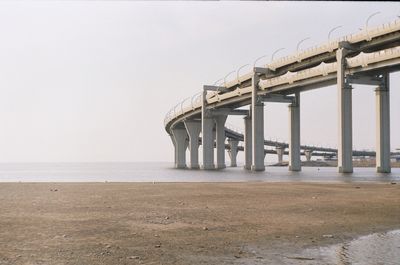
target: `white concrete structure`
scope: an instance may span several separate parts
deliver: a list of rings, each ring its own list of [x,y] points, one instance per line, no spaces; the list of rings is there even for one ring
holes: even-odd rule
[[[186,150],[188,145],[186,129],[184,128],[174,128],[172,131],[173,139],[175,147],[175,167],[178,168],[186,168]]]
[[[260,171],[265,170],[264,155],[272,150],[264,150],[264,145],[277,146],[274,142],[264,140],[264,103],[269,101],[289,103],[289,144],[281,143],[279,145],[289,150],[289,170],[296,171],[301,170],[300,156],[303,149],[308,161],[312,156],[338,156],[338,171],[344,173],[353,173],[352,156],[371,156],[376,155],[378,172],[390,172],[390,142],[389,73],[400,70],[400,20],[340,38],[282,58],[277,59],[262,67],[254,67],[252,71],[227,82],[222,86],[204,86],[204,91],[177,105],[165,117],[165,128],[172,137],[175,148],[175,167],[186,167],[184,155],[188,139],[190,139],[190,150],[196,150],[195,138],[199,131],[187,127],[188,137],[181,131],[185,120],[201,119],[203,169],[225,168],[225,139],[229,130],[224,126],[227,115],[245,115],[244,135],[231,133],[230,139],[244,141],[245,161],[245,168]],[[338,104],[338,149],[300,145],[300,94],[304,91],[315,89],[337,84]],[[369,151],[357,151],[352,148],[352,84],[366,84],[380,87],[376,90],[377,130],[376,153]],[[190,152],[190,167],[196,168],[196,151]],[[240,108],[250,104],[250,115]],[[216,166],[214,162],[214,143],[217,149]],[[231,159],[231,164],[236,165],[235,154]],[[230,144],[231,154],[235,153],[234,147]]]
[[[306,160],[307,162],[311,161],[313,151],[311,150],[304,150],[304,154],[306,158]]]
[[[258,73],[254,73],[252,79],[252,99],[251,103],[252,109],[251,107],[252,130],[252,161],[251,170],[256,171],[261,171],[265,170],[264,159],[264,104],[261,98],[258,94],[259,86],[258,88],[259,78]]]
[[[238,145],[239,141],[237,140],[232,139],[228,139],[229,148],[228,153],[229,154],[231,163],[230,164],[231,167],[237,167],[237,163]]]
[[[216,168],[218,169],[222,169],[226,167],[225,162],[225,137],[226,139],[225,132],[225,124],[227,117],[227,115],[217,115],[219,116],[215,116],[216,130],[216,139],[217,159]]]
[[[215,168],[214,163],[214,135],[213,131],[214,125],[214,121],[213,119],[208,112],[206,108],[206,96],[207,92],[208,91],[204,90],[203,94],[202,121],[202,147],[203,163],[202,168],[207,170],[209,169],[213,169]]]
[[[289,105],[289,171],[301,171],[301,166],[300,135],[300,94],[296,92],[294,102]]]
[[[199,164],[198,153],[200,136],[201,128],[201,121],[195,120],[188,120],[183,122],[186,128],[189,139],[190,162],[189,168],[192,169],[197,169],[199,168]]]
[[[347,82],[346,75],[345,70],[346,72],[346,58],[347,50],[341,47],[336,51],[337,65],[337,79],[338,101],[338,126],[339,130],[338,145],[338,171],[341,173],[349,173],[353,172],[352,157],[352,87]]]
[[[244,168],[248,170],[252,169],[251,168],[252,162],[252,122],[251,117],[247,116],[245,117],[244,118],[244,125],[245,129],[244,136],[244,145],[245,161]]]
[[[375,90],[376,96],[376,166],[377,172],[382,173],[387,173],[391,172],[390,157],[390,113],[389,90],[389,75],[384,75],[380,86]]]
[[[277,154],[278,158],[278,163],[281,164],[282,164],[283,160],[283,156],[284,154],[285,148],[280,146],[277,146],[276,149]]]

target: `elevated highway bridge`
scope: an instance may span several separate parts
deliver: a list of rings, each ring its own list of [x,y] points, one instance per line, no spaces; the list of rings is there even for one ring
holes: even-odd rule
[[[189,168],[199,168],[199,142],[202,147],[202,169],[219,169],[225,167],[225,149],[227,145],[232,160],[236,160],[235,146],[238,141],[243,141],[245,156],[245,168],[256,171],[265,170],[264,159],[265,145],[274,145],[264,140],[264,104],[270,102],[279,102],[289,105],[289,143],[275,144],[275,152],[281,155],[287,151],[289,158],[289,170],[296,171],[302,170],[300,156],[308,152],[336,154],[338,161],[338,171],[345,173],[353,172],[352,156],[363,155],[376,156],[377,172],[390,172],[390,94],[389,74],[400,69],[400,19],[374,28],[366,28],[360,32],[342,37],[273,61],[261,67],[255,67],[249,72],[223,84],[204,85],[201,92],[179,103],[167,113],[164,123],[167,133],[171,136],[175,149],[175,167],[180,168],[187,167],[185,154],[188,147],[190,151]],[[338,96],[338,149],[324,148],[317,149],[300,145],[300,97],[302,92],[336,84]],[[352,148],[352,94],[353,84],[371,85],[376,87],[376,152],[357,151]],[[228,115],[244,115],[244,134],[236,133],[225,126]],[[214,159],[214,148],[216,148],[216,159]],[[249,110],[241,108],[249,105]]]

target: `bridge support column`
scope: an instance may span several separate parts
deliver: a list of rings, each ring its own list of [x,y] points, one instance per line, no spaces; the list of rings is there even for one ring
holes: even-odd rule
[[[217,160],[216,169],[221,169],[226,168],[225,161],[225,138],[226,140],[225,131],[225,124],[227,117],[226,115],[217,115],[219,116],[215,116],[216,128],[216,140]]]
[[[249,170],[251,169],[252,159],[252,122],[251,117],[247,116],[245,116],[244,119],[245,126],[244,139],[244,145],[245,163],[244,168]]]
[[[187,138],[187,134],[186,129],[182,128],[175,128],[171,130],[174,139],[175,151],[175,167],[178,168],[186,168],[186,158]]]
[[[353,173],[352,154],[352,87],[348,84],[345,72],[346,62],[345,58],[348,51],[343,48],[339,48],[336,54],[338,67],[337,70],[338,108],[339,135],[338,140],[339,140],[338,147],[338,171],[341,173]]]
[[[199,135],[201,131],[201,122],[199,121],[185,121],[184,123],[189,137],[189,141],[190,159],[190,164],[189,168],[194,169],[198,169],[199,167],[198,151],[199,145]]]
[[[289,162],[289,171],[301,171],[301,163],[300,140],[300,93],[296,93],[294,102],[289,105]]]
[[[213,134],[214,121],[209,112],[206,108],[206,91],[203,91],[203,95],[202,114],[202,149],[203,163],[202,168],[207,170],[209,169],[213,169],[215,168],[214,163],[214,132]]]
[[[312,157],[312,152],[314,151],[310,150],[304,150],[304,152],[306,159],[307,162],[310,162]]]
[[[228,143],[230,147],[230,151],[229,149],[228,153],[230,157],[231,164],[230,165],[231,167],[235,167],[237,166],[237,162],[238,144],[238,140],[230,139],[228,139]]]
[[[276,146],[276,150],[278,158],[278,163],[281,164],[282,164],[283,160],[283,156],[285,148],[283,147],[279,147],[281,146],[277,147]]]
[[[174,136],[173,135],[171,131],[170,137],[174,147],[174,166],[176,165],[177,161],[177,150]]]
[[[258,89],[259,78],[257,74],[258,73],[254,73],[252,79],[252,101],[251,106],[252,110],[251,114],[252,122],[252,164],[251,169],[254,171],[265,171],[264,158],[264,105],[262,99],[257,95]]]
[[[390,156],[390,110],[389,87],[389,74],[384,75],[382,84],[375,90],[376,96],[376,168],[377,172],[382,173],[391,173]]]

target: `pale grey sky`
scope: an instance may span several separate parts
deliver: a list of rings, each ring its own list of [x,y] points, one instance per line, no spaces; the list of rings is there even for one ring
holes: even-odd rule
[[[382,12],[370,20],[371,26],[394,20],[400,13],[400,4],[395,2],[348,3],[344,2],[152,2],[108,1],[0,1],[0,162],[88,162],[111,161],[171,161],[173,157],[172,145],[163,127],[164,114],[177,102],[199,91],[203,84],[210,84],[246,63],[252,63],[257,57],[270,54],[279,47],[286,47],[277,56],[293,53],[299,40],[311,37],[301,45],[305,48],[326,41],[329,30],[335,26],[344,25],[331,36],[336,37],[357,31],[365,25],[366,17],[377,11]],[[336,147],[337,135],[336,87],[302,93],[301,120],[301,139],[303,144],[322,144]],[[375,103],[373,87],[357,86],[353,91],[354,147],[374,149],[375,145]],[[265,111],[265,137],[287,140],[288,130],[287,104],[267,104]],[[391,135],[392,149],[400,146],[400,106],[396,105],[400,98],[400,74],[391,74]],[[241,119],[229,119],[231,123],[242,126]]]

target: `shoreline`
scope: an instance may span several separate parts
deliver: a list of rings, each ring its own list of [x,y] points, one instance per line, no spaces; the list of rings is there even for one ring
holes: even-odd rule
[[[254,264],[270,261],[286,253],[297,253],[303,249],[330,245],[348,241],[363,235],[400,229],[400,184],[380,183],[251,182],[173,183],[77,183],[0,183],[0,264],[74,264],[242,264],[246,262]]]

